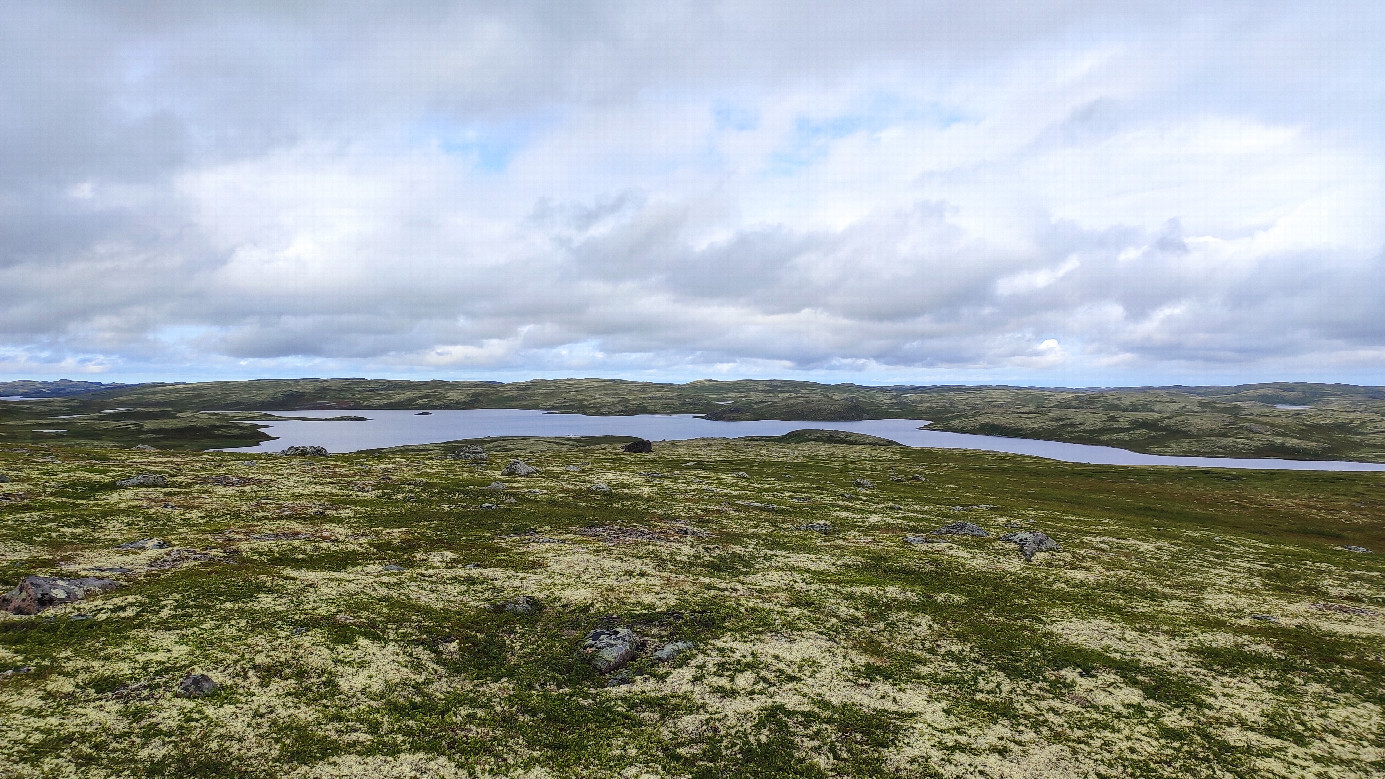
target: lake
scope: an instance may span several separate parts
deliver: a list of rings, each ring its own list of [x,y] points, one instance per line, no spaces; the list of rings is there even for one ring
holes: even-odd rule
[[[775,436],[805,428],[851,431],[886,438],[913,447],[970,449],[1028,455],[1076,463],[1119,465],[1147,465],[1294,470],[1385,471],[1385,464],[1327,461],[1166,456],[1143,454],[1112,447],[934,431],[920,428],[929,424],[926,420],[892,419],[845,422],[820,422],[769,420],[734,422],[712,421],[689,415],[592,416],[513,409],[478,409],[474,410],[435,410],[426,415],[406,410],[269,411],[260,413],[321,419],[346,415],[366,417],[368,421],[309,421],[284,419],[267,423],[263,430],[276,438],[256,446],[221,450],[235,452],[273,453],[292,445],[318,445],[337,453],[388,447],[500,436],[635,436],[656,441],[714,437]]]

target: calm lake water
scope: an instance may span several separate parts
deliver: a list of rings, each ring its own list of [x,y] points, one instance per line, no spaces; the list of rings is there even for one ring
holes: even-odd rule
[[[1162,456],[1142,454],[1111,447],[933,431],[919,428],[929,423],[924,420],[893,419],[852,422],[816,422],[771,420],[736,422],[713,421],[685,415],[590,416],[515,409],[482,409],[474,410],[436,410],[425,416],[406,410],[271,411],[262,413],[321,419],[345,415],[368,417],[368,421],[315,421],[285,420],[268,423],[263,430],[277,439],[254,446],[223,451],[270,453],[295,445],[318,445],[337,452],[498,436],[586,436],[607,435],[636,436],[656,441],[712,437],[774,436],[805,428],[853,431],[890,439],[912,447],[969,449],[1029,455],[1069,462],[1120,465],[1159,465],[1228,468],[1355,471],[1385,471],[1385,464],[1326,461]]]

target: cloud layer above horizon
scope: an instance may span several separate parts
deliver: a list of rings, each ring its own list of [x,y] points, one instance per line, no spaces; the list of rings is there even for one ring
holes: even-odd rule
[[[796,376],[868,382],[1183,383],[1301,378],[1385,384],[1385,5],[1375,2],[737,2],[201,3],[31,3],[0,6],[0,376],[187,378],[322,375],[461,377],[596,375],[656,378]]]

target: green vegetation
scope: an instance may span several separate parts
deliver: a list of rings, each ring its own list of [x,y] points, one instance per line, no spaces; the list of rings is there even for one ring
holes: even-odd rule
[[[132,445],[142,443],[170,449],[247,446],[267,439],[255,426],[203,411],[229,410],[534,408],[584,414],[691,413],[724,420],[777,419],[820,421],[901,418],[927,418],[937,430],[1108,445],[1154,454],[1385,461],[1385,388],[1289,383],[1227,387],[1076,390],[999,387],[873,387],[786,381],[700,381],[683,384],[659,384],[597,379],[539,380],[518,383],[321,379],[115,386],[37,401],[0,403],[0,442],[48,442]],[[0,384],[0,395],[43,392],[42,383]],[[70,383],[53,389],[67,394],[82,389]],[[1309,406],[1305,409],[1281,409],[1278,405]]]
[[[113,576],[123,587],[31,616],[0,615],[0,674],[0,756],[0,777],[801,776],[1362,776],[1380,773],[1385,744],[1385,555],[1348,552],[1347,545],[1385,551],[1385,475],[1083,466],[1005,455],[881,446],[816,432],[773,439],[656,443],[654,454],[621,454],[620,439],[500,439],[307,458],[36,444],[0,444],[0,581],[8,588],[27,575]],[[624,669],[603,676],[580,651],[589,630],[626,626],[649,643]],[[1028,562],[997,535],[1017,529],[1045,531],[1064,547]],[[981,525],[992,537],[928,536],[942,544],[904,541],[961,519]],[[201,672],[221,686],[203,699],[175,695],[180,680]],[[169,487],[116,488],[114,481],[140,472],[167,475]],[[492,607],[527,594],[541,605],[527,614]],[[542,469],[531,477],[501,476],[512,457]],[[119,544],[146,538],[167,540],[169,549],[117,550]],[[485,446],[487,461],[450,458],[464,443]],[[695,644],[666,663],[652,653],[672,641]],[[124,421],[167,422],[189,412],[164,399],[174,416]]]

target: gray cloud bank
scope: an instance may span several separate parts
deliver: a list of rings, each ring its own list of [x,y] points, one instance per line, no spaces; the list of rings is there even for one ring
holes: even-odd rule
[[[10,3],[0,9],[0,374],[145,376],[372,375],[817,375],[881,381],[997,380],[1068,384],[1290,377],[1385,382],[1385,115],[1385,6],[1372,3],[744,3]]]

